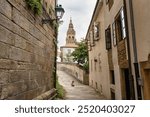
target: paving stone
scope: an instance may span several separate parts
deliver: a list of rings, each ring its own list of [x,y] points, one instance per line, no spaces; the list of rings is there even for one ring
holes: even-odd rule
[[[91,87],[87,85],[85,85],[81,83],[73,77],[62,71],[57,71],[58,79],[59,83],[63,86],[66,92],[66,94],[65,99],[68,100],[104,100],[105,98],[105,97],[101,95],[97,92]],[[74,85],[76,86],[72,87],[71,85],[72,81],[74,81]]]

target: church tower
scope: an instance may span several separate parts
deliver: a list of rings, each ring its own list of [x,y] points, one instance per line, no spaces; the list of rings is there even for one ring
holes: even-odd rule
[[[75,36],[76,34],[75,30],[74,29],[73,22],[72,24],[72,20],[70,17],[70,21],[68,29],[66,33],[66,42],[65,46],[61,46],[60,48],[61,54],[60,53],[61,62],[66,62],[71,63],[75,62],[73,60],[73,57],[71,55],[72,52],[78,47]]]
[[[70,44],[68,45],[72,44],[76,44],[76,41],[75,36],[76,32],[75,32],[74,28],[71,17],[70,20],[69,26],[67,31],[66,44],[66,45]]]

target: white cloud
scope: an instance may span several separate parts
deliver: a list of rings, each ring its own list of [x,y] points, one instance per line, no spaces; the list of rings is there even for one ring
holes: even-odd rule
[[[65,13],[62,20],[65,22],[59,27],[59,33],[58,38],[59,46],[61,45],[65,45],[66,35],[67,30],[68,28],[70,17],[72,17],[73,22],[76,33],[76,37],[78,41],[83,37],[87,36],[86,35],[87,30],[90,23],[93,12],[96,2],[96,0],[58,0],[58,4],[61,4],[65,10]]]

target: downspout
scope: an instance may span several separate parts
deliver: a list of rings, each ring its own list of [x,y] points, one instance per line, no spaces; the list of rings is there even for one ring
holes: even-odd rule
[[[55,57],[54,57],[54,71],[53,71],[53,77],[54,77],[54,87],[56,89],[56,80],[57,80],[57,43],[54,42],[55,45]],[[56,31],[55,31],[55,35],[56,35],[56,42],[57,42],[57,38],[58,38],[58,33],[56,33]],[[57,0],[55,0],[55,9],[57,5]],[[58,17],[56,16],[57,15],[55,10],[55,17]],[[56,19],[56,23],[58,23]],[[55,29],[56,30],[56,29]]]
[[[141,100],[142,99],[141,86],[139,83],[139,81],[141,81],[139,70],[139,66],[137,52],[136,40],[135,27],[134,16],[133,9],[133,5],[132,0],[128,0],[129,2],[129,8],[130,14],[131,26],[132,40],[133,49],[134,59],[134,68],[136,80],[136,84],[138,100]]]
[[[135,98],[134,82],[132,71],[131,55],[130,49],[131,51],[130,47],[129,32],[128,27],[127,12],[126,2],[127,1],[123,0],[124,4],[124,7],[125,11],[124,9],[125,15],[125,20],[126,24],[125,22],[126,30],[127,34],[126,32],[127,41],[127,45],[128,57],[129,71],[129,79],[130,85],[129,83],[130,89],[130,100],[134,100]]]

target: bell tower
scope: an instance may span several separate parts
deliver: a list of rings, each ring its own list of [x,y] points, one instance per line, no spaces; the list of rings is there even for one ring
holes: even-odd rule
[[[76,32],[75,32],[74,28],[71,17],[70,20],[69,27],[68,27],[66,41],[66,45],[71,44],[75,44],[76,42],[75,36]]]

